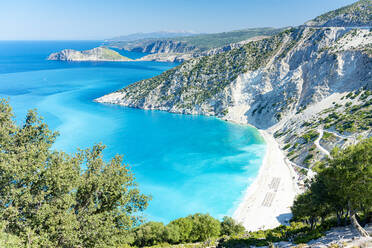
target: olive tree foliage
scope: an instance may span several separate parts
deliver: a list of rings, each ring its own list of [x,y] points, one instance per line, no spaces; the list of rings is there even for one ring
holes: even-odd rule
[[[5,231],[6,223],[7,222],[1,222],[0,225],[0,247],[3,248],[18,248],[23,246],[22,242],[20,239],[20,238]]]
[[[227,216],[225,216],[222,221],[221,224],[221,234],[229,236],[243,234],[245,231],[245,229],[243,225],[237,222],[232,218]]]
[[[368,236],[368,234],[360,225],[357,220],[356,216],[359,211],[365,214],[372,210],[372,138],[368,138],[355,145],[350,146],[343,150],[339,149],[333,150],[323,169],[319,172],[311,182],[308,191],[298,197],[294,203],[292,210],[295,218],[315,221],[319,218],[323,219],[328,215],[335,214],[340,222],[340,217],[344,216],[345,218],[349,217],[352,224],[362,236]]]
[[[192,220],[193,226],[192,224],[192,229],[190,233],[189,240],[193,242],[196,241],[204,241],[211,238],[220,236],[221,226],[219,221],[208,214],[202,214],[198,213],[187,217]]]
[[[134,244],[139,247],[150,246],[152,246],[164,242],[165,238],[165,227],[163,223],[159,222],[147,222],[134,230],[134,236],[135,240]]]
[[[221,224],[219,221],[208,214],[202,214],[198,213],[196,214],[174,220],[165,226],[160,222],[149,222],[139,226],[132,231],[134,240],[132,244],[139,247],[159,245],[163,243],[176,244],[182,243],[199,242],[205,241],[211,238],[219,237],[221,233]]]
[[[193,220],[192,222],[191,218],[185,217],[183,218],[179,218],[169,223],[168,226],[171,228],[178,229],[179,233],[179,242],[182,243],[190,242],[190,234],[192,230],[193,226]]]
[[[14,121],[11,108],[5,100],[0,100],[0,221],[6,221],[4,228],[7,232],[20,238],[26,246],[33,247],[108,247],[124,243],[129,229],[141,221],[139,213],[147,207],[148,197],[140,193],[135,183],[129,167],[122,163],[122,156],[116,156],[108,162],[103,161],[103,151],[105,147],[100,144],[94,146],[90,149],[80,150],[74,155],[69,155],[63,152],[53,151],[51,148],[58,134],[50,130],[47,125],[34,111],[29,111],[23,125],[19,125]]]

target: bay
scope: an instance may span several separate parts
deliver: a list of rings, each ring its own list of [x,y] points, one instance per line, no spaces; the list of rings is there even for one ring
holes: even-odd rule
[[[36,109],[52,129],[61,133],[52,149],[63,150],[71,154],[78,148],[86,148],[101,142],[106,145],[105,159],[109,159],[116,154],[123,154],[125,163],[130,165],[142,192],[151,195],[152,199],[145,214],[149,220],[168,222],[174,219],[198,212],[208,213],[217,218],[232,214],[241,199],[246,188],[257,175],[265,152],[265,145],[257,130],[251,127],[233,124],[211,117],[173,114],[164,112],[134,109],[119,106],[94,103],[93,99],[121,88],[136,81],[157,75],[177,65],[172,63],[144,62],[77,62],[47,61],[46,57],[51,53],[66,48],[82,50],[99,46],[100,41],[2,41],[0,45],[0,96],[9,99],[19,123],[23,122],[28,109]],[[131,56],[130,52],[125,52],[126,56]]]

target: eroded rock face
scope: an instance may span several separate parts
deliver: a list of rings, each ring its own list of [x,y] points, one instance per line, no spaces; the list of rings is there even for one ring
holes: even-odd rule
[[[246,40],[244,40],[236,43],[232,43],[224,46],[203,51],[196,47],[187,45],[186,43],[180,42],[176,42],[168,40],[160,41],[147,41],[143,43],[134,43],[138,46],[134,46],[128,45],[123,47],[125,50],[141,52],[150,53],[150,54],[136,60],[139,61],[147,61],[170,62],[182,62],[187,61],[193,58],[199,58],[199,57],[215,55],[232,50],[232,49],[241,48],[245,44],[249,42],[259,40],[270,37],[268,36],[257,36]]]
[[[354,43],[353,47],[345,47],[348,41],[348,30],[343,28],[333,28],[312,30],[305,28],[300,38],[284,58],[279,60],[275,57],[272,64],[268,64],[263,68],[257,71],[242,74],[229,86],[233,102],[228,108],[227,118],[235,121],[249,123],[261,128],[268,128],[274,125],[284,118],[294,114],[309,105],[317,102],[334,93],[351,91],[366,86],[371,86],[372,80],[372,60],[370,55],[365,51],[366,45],[372,43],[371,31],[365,30],[358,30],[358,34],[351,38]],[[237,110],[241,111],[236,115]],[[343,34],[347,36],[342,38]]]
[[[302,144],[301,135],[316,127],[312,125],[304,126],[305,122],[317,123],[319,117],[326,118],[326,114],[321,112],[337,104],[345,105],[346,101],[340,98],[351,92],[361,89],[372,90],[372,55],[371,51],[372,33],[369,29],[334,28],[317,28],[301,27],[295,29],[291,29],[270,38],[250,42],[240,47],[219,54],[192,59],[156,77],[140,81],[114,93],[96,99],[96,101],[144,109],[154,109],[177,113],[210,115],[234,122],[253,125],[258,128],[285,133],[280,137],[276,137],[280,144],[299,143],[299,156],[293,160],[300,164],[305,161],[314,143]],[[370,128],[362,136],[372,135]],[[321,155],[315,153],[314,158],[321,159]],[[342,138],[353,140],[355,135]],[[340,145],[349,144],[349,141],[342,141]],[[357,100],[354,104],[364,104]],[[363,101],[369,101],[369,97]]]
[[[128,58],[121,55],[117,52],[113,50],[103,47],[98,47],[93,49],[84,51],[78,51],[70,49],[66,49],[56,53],[51,54],[48,58],[48,60],[74,61],[130,61],[132,60]]]
[[[246,55],[229,52],[206,58],[196,58],[154,79],[144,80],[126,88],[116,95],[115,103],[127,106],[148,109],[157,109],[180,113],[214,115],[242,123],[249,123],[261,128],[267,128],[277,123],[285,116],[293,114],[302,108],[335,92],[348,91],[370,84],[372,67],[371,57],[365,50],[372,40],[371,32],[367,30],[358,30],[354,37],[350,37],[349,32],[354,32],[344,28],[299,28],[278,37],[253,42],[260,46],[264,43],[275,43],[275,49],[266,58],[259,62],[250,59],[250,54],[266,51],[256,51],[252,45],[240,48],[247,51]],[[243,66],[237,69],[220,64],[218,71],[214,70],[218,63],[226,63],[233,63],[238,61],[237,65],[261,63],[256,70],[249,70]],[[103,102],[113,102],[112,96],[108,95],[96,100]],[[355,44],[351,47],[344,45],[351,39]],[[343,34],[347,36],[342,39]]]
[[[187,44],[183,42],[171,40],[148,40],[150,41],[145,41],[138,43],[139,42],[131,44],[131,43],[123,47],[125,50],[146,53],[152,53],[150,54],[159,53],[188,53],[196,50],[196,48]]]

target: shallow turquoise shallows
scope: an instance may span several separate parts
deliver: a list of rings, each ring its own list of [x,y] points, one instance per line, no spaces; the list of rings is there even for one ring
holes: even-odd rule
[[[141,190],[152,197],[149,207],[145,212],[147,219],[166,222],[173,219],[198,212],[207,213],[219,218],[233,213],[246,188],[257,174],[265,152],[265,146],[257,131],[253,128],[233,124],[210,117],[181,115],[157,111],[148,111],[95,103],[93,99],[142,79],[157,75],[176,65],[169,63],[143,62],[102,62],[98,63],[88,62],[65,62],[44,60],[48,54],[64,48],[81,49],[89,49],[99,45],[99,42],[67,42],[0,42],[0,96],[10,99],[19,123],[23,121],[28,109],[36,108],[45,119],[51,128],[61,133],[54,148],[72,153],[78,148],[86,148],[100,142],[108,146],[105,153],[106,160],[116,154],[123,154],[125,163],[131,165]]]

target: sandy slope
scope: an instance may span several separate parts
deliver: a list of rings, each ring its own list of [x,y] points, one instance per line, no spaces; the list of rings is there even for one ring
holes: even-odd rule
[[[263,164],[260,169],[258,177],[254,181],[247,190],[242,201],[234,213],[233,218],[240,222],[250,231],[273,228],[281,224],[286,224],[291,217],[290,207],[298,191],[296,180],[297,176],[291,167],[286,164],[284,156],[278,145],[272,136],[267,131],[259,130],[267,145],[267,149]]]

